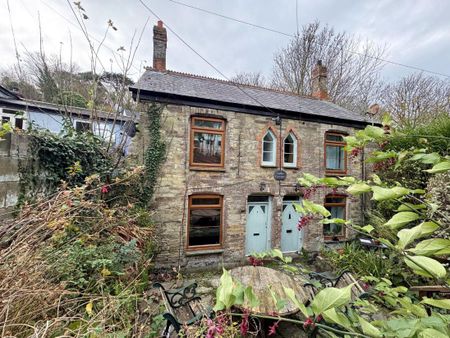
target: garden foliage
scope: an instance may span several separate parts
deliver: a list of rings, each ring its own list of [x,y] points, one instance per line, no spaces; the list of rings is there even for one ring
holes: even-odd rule
[[[342,289],[327,287],[318,292],[309,306],[302,304],[291,289],[285,289],[286,299],[297,306],[304,319],[294,321],[309,334],[313,335],[319,330],[324,336],[333,337],[433,337],[437,338],[450,336],[450,300],[426,298],[418,300],[409,292],[408,285],[402,278],[391,280],[395,273],[393,264],[406,270],[418,280],[430,285],[441,285],[450,287],[450,279],[447,260],[450,254],[450,240],[440,234],[449,233],[450,221],[448,215],[439,210],[438,206],[426,191],[416,186],[409,186],[398,181],[384,180],[375,173],[370,179],[362,181],[352,177],[332,177],[318,178],[305,173],[299,180],[300,185],[308,188],[326,186],[333,188],[345,188],[348,195],[359,196],[365,194],[369,196],[374,204],[390,202],[392,216],[382,224],[355,224],[352,220],[336,219],[329,219],[330,213],[321,206],[308,200],[297,206],[297,210],[305,217],[322,217],[322,223],[341,224],[353,231],[380,242],[386,246],[386,265],[382,264],[381,257],[366,257],[368,266],[362,269],[363,262],[356,262],[349,256],[347,261],[337,263],[342,269],[341,263],[357,271],[366,282],[371,297],[367,299],[351,300],[350,286]],[[382,163],[388,159],[394,170],[412,164],[428,175],[432,176],[450,172],[450,158],[446,152],[437,151],[425,137],[418,145],[399,151],[388,149],[391,140],[395,140],[402,136],[391,130],[386,119],[384,128],[369,126],[353,135],[346,138],[348,150],[357,153],[369,144],[374,143],[379,146],[368,160],[373,163]],[[217,293],[216,310],[231,311],[232,306],[246,303],[251,314],[252,305],[258,301],[248,287],[233,280],[225,269]],[[284,320],[292,320],[273,315],[259,317],[270,318],[277,323]],[[387,228],[393,236],[383,237]],[[283,299],[277,299],[276,304],[283,304]]]

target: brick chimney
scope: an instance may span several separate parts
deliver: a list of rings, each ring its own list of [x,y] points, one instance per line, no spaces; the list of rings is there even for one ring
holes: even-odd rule
[[[166,71],[166,60],[167,38],[167,33],[166,28],[163,27],[163,23],[160,19],[153,28],[153,68],[158,71]]]
[[[327,68],[322,65],[322,61],[318,60],[312,71],[312,96],[319,99],[324,100],[328,100],[327,79]]]

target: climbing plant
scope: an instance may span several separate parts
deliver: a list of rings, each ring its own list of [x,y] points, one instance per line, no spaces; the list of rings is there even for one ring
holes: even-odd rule
[[[63,181],[71,187],[83,184],[85,178],[95,173],[106,179],[111,175],[112,167],[112,160],[106,151],[106,147],[100,138],[90,133],[83,133],[74,131],[73,128],[64,128],[62,134],[57,135],[48,131],[38,130],[33,130],[29,132],[29,144],[26,158],[20,161],[19,167],[20,185],[20,192],[19,205],[29,198],[33,199],[37,194],[50,194],[54,192]]]
[[[144,184],[143,204],[148,204],[153,196],[161,166],[164,160],[166,151],[166,144],[163,139],[161,131],[161,117],[164,106],[153,104],[148,107],[146,114],[149,122],[147,126],[149,137],[149,145],[144,156],[144,162],[146,174]]]

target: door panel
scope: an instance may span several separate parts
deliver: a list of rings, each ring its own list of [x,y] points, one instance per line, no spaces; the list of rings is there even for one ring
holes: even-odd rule
[[[299,231],[297,227],[298,222],[300,215],[296,210],[293,203],[300,203],[299,199],[296,201],[291,201],[293,200],[283,202],[282,222],[281,243],[281,252],[295,252],[300,251],[303,243],[303,231]]]
[[[269,234],[269,226],[270,228],[269,219],[270,212],[269,207],[269,202],[249,202],[247,212],[246,237],[246,255],[262,252],[268,250]]]

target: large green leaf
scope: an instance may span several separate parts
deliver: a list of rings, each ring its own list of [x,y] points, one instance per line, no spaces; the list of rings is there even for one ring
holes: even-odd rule
[[[305,317],[309,317],[309,314],[304,304],[299,301],[298,300],[293,289],[289,288],[283,286],[284,291],[289,300],[291,300],[298,309],[302,312]]]
[[[434,239],[429,239],[422,241],[415,246],[417,247],[407,250],[414,253],[418,255],[422,255],[426,256],[435,255],[437,256],[442,255],[450,255],[450,240],[441,238],[432,238]]]
[[[445,334],[435,329],[431,328],[426,328],[418,333],[418,338],[447,338],[449,337]]]
[[[346,189],[347,192],[353,195],[357,195],[371,191],[371,187],[367,184],[365,183],[357,183],[350,186]]]
[[[397,235],[400,239],[397,246],[402,249],[403,249],[410,243],[417,239],[430,234],[440,227],[436,223],[432,222],[424,222],[412,228],[408,229],[403,229],[398,232]]]
[[[370,125],[368,125],[365,129],[364,131],[367,136],[372,138],[376,140],[381,139],[379,138],[384,138],[385,134],[384,133],[384,129],[382,128]]]
[[[255,294],[254,294],[251,286],[247,286],[244,291],[245,303],[245,304],[251,308],[255,308],[255,307],[259,306],[260,303]]]
[[[321,314],[329,309],[342,306],[350,302],[351,298],[351,288],[354,286],[351,284],[346,287],[341,289],[332,287],[326,288],[320,291],[315,297],[311,305],[313,312],[317,315]]]
[[[446,160],[444,161],[443,161],[434,165],[431,169],[425,170],[426,172],[433,173],[439,173],[446,172],[450,170],[450,160]]]
[[[391,189],[379,187],[377,186],[373,186],[372,188],[373,194],[372,199],[377,201],[381,201],[386,200],[397,198],[397,194],[393,191]]]
[[[420,226],[417,226],[410,229],[404,229],[400,230],[397,234],[397,236],[399,239],[397,246],[401,249],[403,249],[409,244],[419,237],[421,235],[421,231]]]
[[[361,326],[363,333],[371,337],[381,337],[383,336],[378,328],[377,328],[370,323],[362,317],[358,316],[358,320]]]
[[[216,292],[216,302],[214,310],[217,311],[230,308],[234,304],[236,300],[236,296],[234,293],[234,289],[235,285],[234,284],[231,276],[229,272],[224,268],[222,275],[220,279],[220,284]]]
[[[450,299],[437,299],[429,298],[425,298],[420,302],[423,304],[427,304],[436,307],[444,309],[450,310]]]
[[[353,329],[350,321],[343,313],[336,311],[336,308],[332,308],[328,310],[327,310],[322,313],[322,315],[326,322],[331,323],[337,324],[351,331],[353,331]]]
[[[306,210],[311,212],[312,213],[316,214],[320,214],[325,217],[329,217],[331,215],[329,211],[324,207],[322,205],[316,204],[310,201],[305,199],[304,201],[303,199],[303,205],[305,209]]]
[[[427,154],[425,153],[416,154],[409,159],[411,161],[419,161],[426,164],[435,164],[439,162],[441,158],[439,154],[435,152]]]
[[[431,258],[423,256],[408,256],[404,258],[405,263],[416,273],[427,277],[444,278],[447,272],[445,268],[442,264],[435,260]]]
[[[384,225],[390,226],[392,228],[398,228],[403,226],[407,224],[420,218],[420,217],[417,213],[413,212],[400,212],[396,214]]]

